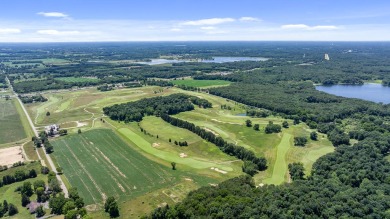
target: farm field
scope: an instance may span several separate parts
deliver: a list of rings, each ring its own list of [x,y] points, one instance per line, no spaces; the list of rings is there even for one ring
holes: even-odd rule
[[[8,101],[4,99],[0,99],[0,148],[2,144],[19,141],[25,139],[27,136],[21,120],[21,118],[17,111],[16,104],[18,104],[16,99],[8,100]]]
[[[226,86],[230,84],[231,84],[231,82],[222,80],[172,80],[171,82],[176,85],[184,85],[194,87],[209,87],[222,86]]]
[[[192,174],[185,174],[179,170],[173,171],[170,166],[166,166],[150,161],[138,152],[130,147],[118,137],[110,129],[95,129],[93,130],[68,136],[52,142],[55,151],[53,154],[59,164],[64,170],[64,172],[71,185],[77,187],[80,194],[84,199],[87,204],[103,204],[103,200],[109,196],[114,196],[121,201],[125,201],[145,194],[158,189],[173,185],[181,181],[181,176],[189,176]]]
[[[58,77],[60,78],[56,78],[54,79],[66,82],[97,82],[100,80],[96,78],[80,77]]]

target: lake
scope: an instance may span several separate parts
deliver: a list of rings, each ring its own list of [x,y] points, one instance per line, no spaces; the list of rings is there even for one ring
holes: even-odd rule
[[[198,62],[209,63],[224,63],[229,62],[248,61],[267,61],[268,59],[269,58],[257,57],[213,57],[213,59],[205,60],[201,60]],[[167,59],[151,59],[151,61],[149,62],[137,62],[135,63],[152,65],[167,64],[175,63],[188,62],[197,62],[195,61],[187,60]]]
[[[390,87],[384,86],[380,84],[375,84],[369,83],[362,85],[343,85],[321,86],[316,86],[317,90],[332,94],[339,96],[351,98],[358,98],[379,103],[380,102],[386,104],[390,104]]]

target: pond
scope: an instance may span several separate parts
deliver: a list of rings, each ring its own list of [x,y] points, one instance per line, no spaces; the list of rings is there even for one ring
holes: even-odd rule
[[[152,65],[167,64],[175,63],[188,62],[194,62],[213,63],[223,63],[230,62],[249,61],[267,61],[268,59],[269,58],[257,57],[213,57],[213,59],[202,60],[198,61],[189,60],[167,59],[151,59],[151,61],[149,62],[137,62],[135,63]]]
[[[327,93],[339,96],[351,98],[359,98],[365,100],[376,102],[378,103],[381,102],[385,104],[390,104],[390,87],[384,86],[380,84],[375,84],[369,83],[362,85],[342,85],[320,86],[316,86],[316,89]]]

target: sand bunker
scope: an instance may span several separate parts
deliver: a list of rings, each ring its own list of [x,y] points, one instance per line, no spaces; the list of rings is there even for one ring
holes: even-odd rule
[[[14,163],[21,161],[24,161],[23,154],[22,156],[22,151],[20,146],[16,146],[14,147],[0,149],[0,165],[3,166],[3,165],[10,166]]]
[[[180,153],[179,157],[180,156],[182,158],[188,157],[188,155],[184,153]]]
[[[77,125],[77,127],[82,127],[87,125],[89,123],[76,121]]]
[[[224,174],[228,173],[227,172],[214,167],[211,167],[210,169],[218,172]]]
[[[204,127],[205,130],[210,132],[214,134],[215,136],[219,136],[219,134],[212,130],[208,128]]]
[[[221,123],[229,124],[238,125],[243,125],[239,123],[227,122],[220,121],[216,119],[210,119],[213,121]]]
[[[160,145],[160,143],[153,143],[152,146],[154,148],[161,146]]]

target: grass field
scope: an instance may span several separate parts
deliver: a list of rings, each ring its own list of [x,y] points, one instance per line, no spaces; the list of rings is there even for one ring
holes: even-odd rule
[[[36,178],[30,179],[28,179],[24,181],[15,183],[1,187],[0,188],[0,201],[2,202],[4,199],[13,204],[18,208],[19,213],[11,217],[6,217],[4,218],[17,219],[36,219],[35,214],[30,214],[30,213],[26,208],[22,207],[21,202],[21,195],[17,192],[15,192],[16,188],[23,185],[24,182],[29,182],[32,184],[37,180],[42,180],[47,181],[47,177],[41,174],[39,174]],[[36,200],[36,196],[35,194],[30,197],[30,200]],[[49,212],[50,211],[45,210],[47,211],[47,216]]]
[[[96,129],[90,131],[65,137],[52,142],[55,151],[54,156],[61,167],[63,167],[65,174],[71,184],[78,188],[80,194],[84,199],[87,204],[102,204],[104,199],[108,196],[114,196],[118,198],[122,201],[137,197],[151,191],[171,185],[180,180],[178,176],[182,172],[170,170],[172,168],[152,162],[130,147],[118,137],[111,130],[105,129]]]
[[[58,77],[60,78],[56,78],[54,79],[66,82],[73,82],[71,83],[76,82],[96,82],[100,81],[100,79],[94,78],[78,77]]]
[[[225,86],[230,84],[232,82],[221,80],[172,80],[171,82],[176,85],[184,85],[194,87],[208,87],[221,86]]]
[[[26,138],[27,136],[21,120],[21,118],[18,113],[16,104],[18,104],[16,99],[8,100],[8,101],[4,99],[0,99],[0,144],[10,143],[11,142],[15,142]]]

